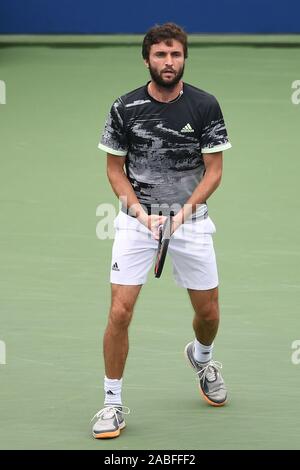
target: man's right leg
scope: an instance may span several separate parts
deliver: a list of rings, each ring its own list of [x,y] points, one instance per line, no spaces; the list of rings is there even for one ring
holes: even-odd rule
[[[109,314],[108,322],[104,336],[103,345],[106,378],[115,379],[121,379],[122,377],[128,352],[128,328],[130,324],[133,313],[134,306],[142,286],[143,285],[125,285],[111,284],[111,306]]]
[[[111,438],[119,436],[120,432],[125,426],[124,414],[129,414],[129,408],[123,407],[121,398],[122,384],[122,377],[125,366],[129,346],[128,335],[128,329],[132,318],[134,307],[142,285],[121,285],[111,283],[111,304],[108,321],[103,341],[103,346],[105,366],[105,377],[104,381],[105,397],[104,408],[97,413],[95,417],[99,418],[93,427],[93,436],[98,439],[103,438]]]
[[[97,438],[117,437],[125,426],[124,415],[129,412],[122,404],[121,394],[123,373],[128,352],[128,330],[136,301],[142,286],[146,282],[148,273],[151,267],[157,246],[157,241],[151,236],[151,232],[136,219],[126,214],[121,211],[115,220],[115,238],[113,246],[110,278],[112,295],[109,316],[103,343],[105,367],[105,377],[104,382],[105,398],[104,407],[95,415],[98,419],[93,428],[93,435]]]

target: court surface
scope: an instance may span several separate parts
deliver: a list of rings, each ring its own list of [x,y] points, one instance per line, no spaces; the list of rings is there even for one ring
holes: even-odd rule
[[[6,344],[6,365],[0,365],[0,449],[299,449],[300,390],[300,366],[292,362],[292,343],[300,337],[299,303],[300,285],[300,233],[299,206],[300,142],[299,137],[300,105],[291,104],[292,82],[300,79],[300,48],[253,45],[193,45],[186,66],[185,81],[216,95],[221,103],[233,148],[224,154],[224,174],[221,186],[209,202],[210,215],[216,224],[215,246],[219,265],[222,320],[213,358],[223,363],[223,372],[230,394],[229,405],[216,410],[201,401],[193,371],[186,365],[183,353],[186,343],[192,339],[192,311],[186,292],[174,284],[169,261],[160,280],[151,275],[139,298],[130,332],[130,351],[124,382],[123,402],[132,409],[125,430],[119,439],[98,442],[91,437],[89,420],[103,404],[103,385],[102,338],[110,299],[109,280],[111,240],[98,240],[95,229],[100,220],[95,211],[103,203],[117,204],[106,178],[105,155],[97,149],[98,138],[110,105],[116,97],[145,83],[148,78],[138,46],[94,45],[0,46],[0,79],[6,82],[7,103],[0,106],[0,340]]]

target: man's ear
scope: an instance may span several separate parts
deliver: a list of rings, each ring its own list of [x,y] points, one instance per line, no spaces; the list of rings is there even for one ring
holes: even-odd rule
[[[149,61],[148,60],[144,60],[144,62],[147,68],[149,68]]]

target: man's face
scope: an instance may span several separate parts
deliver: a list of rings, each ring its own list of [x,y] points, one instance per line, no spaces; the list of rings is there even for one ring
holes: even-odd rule
[[[149,59],[146,63],[149,69],[152,80],[158,85],[165,88],[172,88],[179,82],[183,75],[185,62],[183,46],[179,41],[172,39],[174,40],[168,40],[168,46],[164,41],[157,44],[153,44],[150,49]]]

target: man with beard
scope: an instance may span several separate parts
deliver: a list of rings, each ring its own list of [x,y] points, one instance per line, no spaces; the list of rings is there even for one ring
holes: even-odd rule
[[[204,399],[212,406],[223,406],[227,399],[227,391],[220,372],[221,364],[212,359],[213,342],[217,332],[219,320],[218,289],[218,275],[212,237],[215,227],[208,214],[206,201],[220,184],[222,172],[222,152],[230,147],[221,110],[215,97],[182,81],[187,50],[187,37],[183,29],[173,23],[167,23],[149,30],[144,38],[142,52],[145,64],[149,69],[151,80],[145,85],[118,98],[112,105],[99,146],[107,155],[107,174],[113,190],[122,203],[122,208],[115,221],[116,234],[112,252],[111,285],[111,306],[103,343],[105,367],[104,389],[105,393],[104,407],[94,416],[97,420],[93,427],[93,437],[98,438],[117,437],[125,426],[124,414],[129,414],[129,409],[123,406],[121,395],[123,373],[128,351],[128,329],[139,292],[145,283],[155,255],[160,228],[170,211],[174,212],[172,231],[169,248],[176,283],[187,289],[194,311],[193,327],[196,338],[185,346],[185,357],[198,376],[199,389]]]

